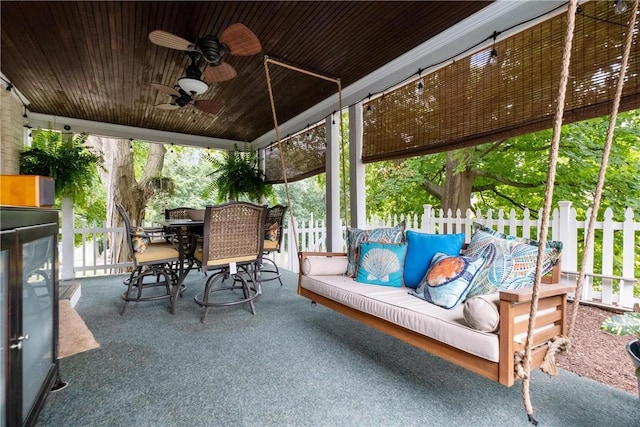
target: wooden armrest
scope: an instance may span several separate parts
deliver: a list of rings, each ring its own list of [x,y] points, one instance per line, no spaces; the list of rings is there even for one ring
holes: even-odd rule
[[[531,301],[533,292],[533,288],[529,287],[530,288],[524,288],[502,291],[500,291],[500,300],[515,302],[524,302]],[[541,284],[539,291],[539,298],[544,298],[564,294],[575,291],[575,286],[567,285],[551,285]]]

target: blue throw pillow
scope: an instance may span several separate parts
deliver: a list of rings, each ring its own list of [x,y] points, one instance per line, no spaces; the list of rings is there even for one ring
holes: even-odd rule
[[[402,275],[406,252],[407,247],[407,243],[389,244],[374,242],[364,242],[360,244],[360,251],[357,268],[356,281],[362,283],[398,287],[402,287]]]
[[[436,252],[440,252],[449,255],[459,255],[464,242],[464,233],[454,234],[427,234],[408,230],[406,233],[406,238],[408,245],[403,278],[405,286],[412,288],[417,288],[422,279],[425,275],[430,265],[432,259]]]
[[[473,258],[462,256],[451,256],[441,253],[437,253],[433,258],[429,269],[425,276],[416,290],[411,292],[412,295],[419,297],[427,301],[440,306],[446,309],[453,309],[465,299],[475,276],[478,271],[485,263],[485,258]]]

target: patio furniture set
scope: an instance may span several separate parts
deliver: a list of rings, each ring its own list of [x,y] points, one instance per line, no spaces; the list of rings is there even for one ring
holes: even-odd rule
[[[194,296],[195,303],[203,307],[201,322],[205,322],[209,307],[248,304],[252,313],[255,314],[254,300],[261,294],[261,282],[280,279],[280,273],[276,264],[270,260],[268,268],[263,265],[269,252],[280,250],[282,237],[282,222],[287,208],[280,205],[270,207],[244,202],[230,202],[220,205],[208,206],[204,209],[177,208],[165,211],[165,220],[160,223],[160,227],[148,228],[134,227],[125,209],[119,204],[115,204],[127,228],[127,245],[132,255],[134,268],[124,283],[128,288],[120,295],[124,302],[120,315],[125,313],[129,302],[138,302],[168,299],[171,314],[175,313],[177,302],[186,289],[182,283],[193,267],[205,273],[214,272],[206,278],[203,291]],[[242,297],[218,297],[218,292],[237,290],[242,290]]]

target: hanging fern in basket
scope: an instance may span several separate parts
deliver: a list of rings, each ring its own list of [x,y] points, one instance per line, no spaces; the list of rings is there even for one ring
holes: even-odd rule
[[[260,203],[263,197],[273,196],[271,185],[265,183],[263,173],[259,163],[260,159],[257,150],[252,150],[245,146],[245,150],[241,151],[235,145],[234,150],[224,151],[221,157],[213,155],[207,155],[207,159],[211,164],[214,170],[208,176],[212,180],[205,189],[203,197],[208,198],[215,192],[217,196],[217,202],[246,200]]]

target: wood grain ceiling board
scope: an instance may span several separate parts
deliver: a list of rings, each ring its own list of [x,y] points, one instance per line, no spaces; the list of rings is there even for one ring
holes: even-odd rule
[[[399,1],[325,1],[303,2],[286,1],[188,2],[166,1],[63,1],[23,2],[2,0],[1,5],[1,30],[0,71],[30,100],[29,111],[94,121],[250,142],[273,128],[263,60],[264,54],[319,73],[340,78],[343,88],[353,83],[444,30],[488,5],[489,1],[435,1],[421,2]],[[151,83],[174,86],[189,62],[184,52],[156,46],[147,39],[152,30],[164,30],[191,41],[208,34],[220,35],[224,29],[235,22],[242,22],[257,35],[263,47],[261,54],[245,57],[230,56],[225,60],[237,70],[238,76],[231,81],[213,84],[199,99],[215,99],[223,106],[218,114],[212,115],[196,111],[190,106],[174,111],[158,110],[155,105],[170,102],[170,97],[153,89]],[[335,93],[336,85],[289,71],[273,69],[272,74],[274,91],[277,95],[278,120],[282,123]]]

